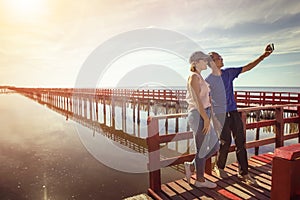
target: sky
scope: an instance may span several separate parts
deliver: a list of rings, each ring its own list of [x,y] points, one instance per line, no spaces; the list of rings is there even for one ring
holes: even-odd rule
[[[113,46],[114,39],[129,32],[147,28],[153,28],[167,30],[185,36],[199,45],[200,49],[205,52],[216,51],[223,56],[225,67],[239,67],[251,62],[263,53],[265,46],[269,43],[275,43],[275,51],[251,71],[243,74],[235,81],[235,86],[245,86],[300,87],[300,45],[300,1],[296,0],[245,0],[241,1],[217,0],[204,1],[180,0],[151,0],[147,1],[129,0],[91,0],[85,1],[63,0],[0,0],[0,85],[11,85],[19,87],[76,87],[82,73],[84,66],[97,48],[112,44],[109,48],[100,55],[99,66],[103,58],[111,58],[109,66],[100,66],[101,70],[94,73],[97,78],[96,87],[108,87],[137,85],[141,88],[151,84],[165,86],[174,85],[183,86],[189,74],[189,66],[187,59],[161,49],[135,49],[113,58],[109,57],[113,51],[119,52],[118,46]],[[130,46],[129,41],[125,40],[121,45]],[[208,70],[203,76],[208,75]]]

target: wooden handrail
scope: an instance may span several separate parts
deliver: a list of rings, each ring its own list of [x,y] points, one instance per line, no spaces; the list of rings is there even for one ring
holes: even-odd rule
[[[132,89],[110,88],[25,88],[9,87],[9,89],[21,92],[54,93],[60,94],[63,96],[97,96],[120,97],[133,98],[149,100],[154,100],[175,101],[184,102],[186,95],[186,90],[170,89]],[[295,104],[300,103],[300,93],[294,92],[272,92],[250,91],[235,91],[235,96],[237,103],[241,106],[250,106],[284,104]]]
[[[284,123],[296,123],[300,124],[300,104],[285,104],[287,105],[264,106],[255,107],[247,108],[243,108],[239,109],[243,121],[246,135],[246,129],[259,128],[274,125],[276,126],[276,130],[275,137],[268,138],[264,139],[260,139],[256,141],[250,141],[246,143],[246,148],[252,148],[274,143],[278,147],[283,146],[283,142],[288,139],[297,138],[297,136],[300,141],[300,133],[293,133],[288,135],[284,135]],[[154,191],[159,192],[161,183],[160,176],[161,178],[160,168],[181,164],[185,161],[190,161],[196,155],[194,154],[182,155],[175,157],[161,159],[160,150],[160,144],[165,143],[178,141],[183,140],[191,139],[193,135],[191,131],[177,133],[173,133],[166,135],[159,135],[159,120],[165,120],[173,118],[187,117],[187,113],[182,113],[178,114],[174,114],[155,116],[148,118],[148,134],[147,142],[149,149],[149,153],[150,189]],[[275,111],[275,120],[263,120],[253,123],[246,123],[246,117],[247,113],[255,111],[260,111],[263,110],[271,110]],[[296,107],[298,112],[298,116],[294,117],[284,118],[283,116],[284,108],[287,107]],[[235,151],[235,145],[230,146],[230,152]],[[155,164],[151,163],[154,162]]]

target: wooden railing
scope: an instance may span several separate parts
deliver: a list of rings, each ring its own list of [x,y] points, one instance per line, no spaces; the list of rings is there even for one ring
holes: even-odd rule
[[[182,90],[160,89],[106,89],[84,88],[13,88],[18,92],[24,93],[28,92],[43,93],[49,93],[64,96],[70,96],[93,97],[103,97],[101,96],[109,97],[130,99],[153,100],[173,101],[175,102],[184,101],[186,93],[186,90]]]
[[[280,105],[245,108],[239,109],[244,125],[244,134],[246,134],[246,130],[249,129],[271,126],[275,126],[276,128],[274,137],[263,139],[259,139],[255,141],[250,141],[246,143],[246,148],[252,148],[275,143],[276,148],[284,145],[284,141],[293,138],[298,138],[298,142],[300,142],[300,135],[299,131],[300,123],[300,104],[291,104],[287,105]],[[194,158],[195,154],[184,154],[173,157],[160,159],[163,157],[160,152],[161,144],[166,143],[187,140],[193,138],[193,135],[191,131],[185,132],[175,133],[164,135],[160,134],[159,120],[166,120],[176,118],[187,117],[187,113],[180,114],[173,114],[160,116],[148,117],[148,136],[147,141],[149,156],[149,176],[150,184],[149,193],[158,192],[161,190],[161,174],[160,169],[164,167],[168,167],[180,164],[186,161],[190,161]],[[263,111],[265,110],[270,110],[275,112],[275,119],[265,119],[255,122],[247,123],[247,115],[251,112]],[[287,134],[284,133],[284,127],[286,123],[296,123],[298,126],[298,131],[293,133]],[[284,111],[286,107],[293,107],[297,112],[297,116],[284,117]],[[206,164],[206,173],[211,173],[211,160],[209,159]],[[235,145],[231,145],[230,152],[235,151]]]
[[[99,96],[131,98],[149,100],[157,100],[174,101],[185,102],[186,94],[186,90],[170,89],[117,89],[83,88],[18,88],[12,87],[8,89],[15,90],[19,92],[30,92],[43,93],[47,92],[54,93],[64,96],[70,96],[74,95],[83,96]],[[249,106],[260,106],[279,104],[295,104],[300,103],[300,93],[292,92],[271,92],[249,91],[236,91],[235,96],[238,106],[242,107]]]
[[[295,104],[300,103],[300,93],[292,92],[271,92],[251,91],[235,91],[235,98],[237,103],[239,107],[245,107],[261,105],[261,106],[270,105],[276,105],[281,104],[279,105],[288,104]]]

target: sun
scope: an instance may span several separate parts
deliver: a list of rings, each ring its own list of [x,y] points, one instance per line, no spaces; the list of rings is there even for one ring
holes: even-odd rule
[[[6,12],[8,12],[11,16],[12,18],[20,20],[31,20],[39,17],[44,14],[45,14],[45,1],[47,0],[5,0],[6,8],[7,8]]]

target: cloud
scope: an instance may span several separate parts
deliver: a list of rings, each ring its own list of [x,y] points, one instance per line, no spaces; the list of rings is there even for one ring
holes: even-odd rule
[[[225,37],[232,37],[230,38],[239,37],[258,37],[262,36],[266,34],[271,35],[279,31],[281,31],[287,29],[292,29],[299,30],[300,24],[300,13],[296,13],[298,14],[290,14],[282,17],[273,22],[261,21],[258,20],[249,22],[242,23],[238,23],[233,26],[229,28],[223,27],[218,27],[208,28],[204,30],[201,34],[207,35],[211,35]]]
[[[190,0],[174,1],[168,0],[164,1],[154,0],[145,2],[141,1],[131,0],[125,2],[120,0],[107,1],[90,0],[87,4],[79,1],[64,0],[62,1],[54,0],[49,2],[48,13],[34,23],[26,24],[15,24],[5,20],[5,12],[0,12],[1,37],[0,58],[0,64],[2,71],[0,84],[6,83],[2,80],[11,80],[15,71],[29,71],[33,74],[22,73],[28,75],[26,83],[32,82],[33,86],[37,80],[50,85],[57,83],[63,84],[64,79],[66,84],[73,84],[69,80],[74,80],[77,73],[82,64],[91,52],[104,42],[118,34],[140,28],[150,27],[159,27],[180,32],[198,42],[205,52],[214,50],[223,54],[228,64],[238,65],[250,61],[260,54],[267,43],[274,42],[276,49],[274,56],[283,54],[290,58],[287,62],[292,63],[297,63],[297,58],[289,53],[293,52],[298,56],[300,51],[299,45],[300,27],[300,2],[296,0],[285,1],[281,0],[274,1],[270,0],[263,1],[257,0],[250,0],[246,1],[238,0],[234,2],[217,0],[207,1],[196,1]],[[16,83],[23,84],[21,79],[15,79]],[[60,74],[64,72],[65,78]],[[280,59],[275,62],[281,63]],[[1,7],[0,11],[6,8]]]

